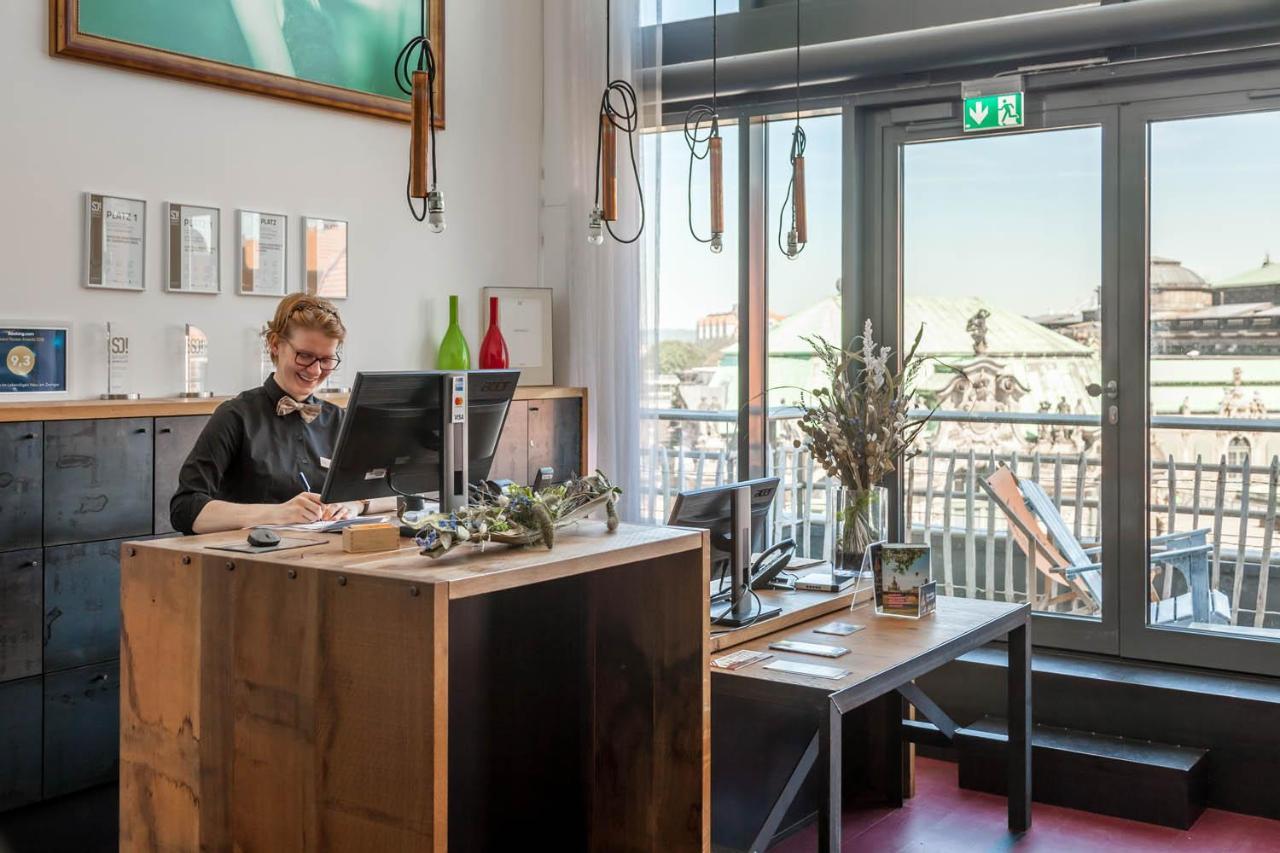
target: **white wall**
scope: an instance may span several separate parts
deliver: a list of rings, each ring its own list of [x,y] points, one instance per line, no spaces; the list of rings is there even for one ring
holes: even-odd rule
[[[210,388],[221,395],[258,384],[258,354],[251,336],[270,315],[275,300],[236,294],[235,211],[241,207],[289,214],[289,274],[292,290],[300,288],[300,216],[315,215],[349,220],[351,297],[338,305],[350,332],[347,365],[355,369],[430,368],[447,321],[447,295],[462,295],[462,324],[475,356],[479,345],[479,288],[539,284],[539,184],[542,108],[542,14],[539,0],[448,0],[446,19],[446,130],[438,135],[441,182],[447,209],[448,231],[436,236],[410,218],[404,199],[409,125],[47,55],[47,2],[7,0],[0,6],[0,279],[0,320],[69,320],[73,325],[72,397],[92,397],[105,390],[102,322],[120,322],[132,333],[134,389],[147,396],[168,396],[181,389],[181,325],[197,323],[210,335]],[[140,198],[148,201],[146,293],[89,291],[83,287],[83,193],[88,191]],[[163,205],[168,200],[217,206],[222,210],[222,293],[216,296],[172,294],[160,290]]]

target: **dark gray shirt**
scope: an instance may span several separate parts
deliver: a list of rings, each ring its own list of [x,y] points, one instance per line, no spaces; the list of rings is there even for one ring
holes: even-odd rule
[[[271,375],[262,386],[246,391],[220,405],[211,416],[179,472],[178,488],[170,503],[170,521],[175,529],[185,534],[192,534],[194,522],[206,504],[213,499],[237,503],[283,503],[305,490],[300,474],[304,474],[315,493],[321,492],[338,435],[343,410],[331,403],[309,398],[307,402],[322,404],[321,414],[308,425],[297,411],[284,416],[276,415],[276,402],[285,394]]]

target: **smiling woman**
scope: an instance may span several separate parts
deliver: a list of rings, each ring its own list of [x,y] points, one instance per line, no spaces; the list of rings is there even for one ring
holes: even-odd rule
[[[261,524],[288,524],[341,519],[360,513],[365,507],[362,502],[323,504],[311,485],[322,488],[338,434],[342,413],[338,407],[313,396],[323,381],[341,362],[340,349],[347,331],[334,305],[323,298],[297,293],[281,299],[265,334],[275,370],[260,387],[246,391],[219,406],[206,425],[180,471],[178,489],[169,505],[172,527],[186,534],[241,528]]]

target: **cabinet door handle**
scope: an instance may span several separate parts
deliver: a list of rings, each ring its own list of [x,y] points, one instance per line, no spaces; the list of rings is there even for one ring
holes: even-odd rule
[[[20,568],[31,568],[38,567],[40,564],[38,560],[30,560],[32,561],[27,561],[21,564]]]
[[[144,434],[147,432],[147,428],[143,427],[142,428],[138,428],[134,430],[135,434]]]
[[[158,430],[158,434],[167,434],[171,433],[171,428],[163,427]]]
[[[27,433],[22,436],[22,440],[33,440],[38,436],[34,433]]]

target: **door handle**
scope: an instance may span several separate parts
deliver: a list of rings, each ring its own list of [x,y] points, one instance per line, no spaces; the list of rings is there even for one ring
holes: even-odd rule
[[[1110,380],[1106,383],[1105,388],[1097,383],[1091,383],[1087,386],[1086,390],[1089,395],[1096,398],[1105,394],[1108,399],[1113,400],[1118,399],[1118,382],[1115,380]]]

